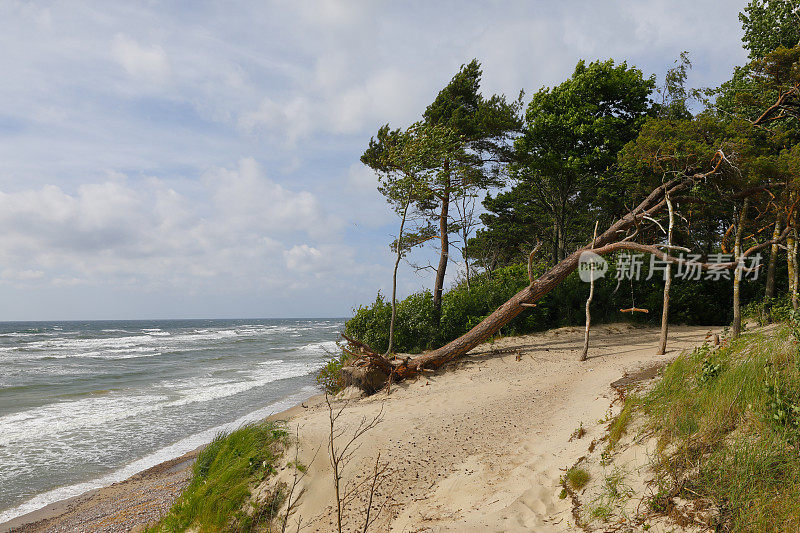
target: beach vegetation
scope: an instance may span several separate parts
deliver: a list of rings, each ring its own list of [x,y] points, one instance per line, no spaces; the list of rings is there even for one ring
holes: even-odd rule
[[[658,454],[652,462],[659,484],[658,493],[648,501],[653,511],[668,509],[670,496],[709,501],[718,511],[712,526],[725,531],[787,531],[800,529],[800,430],[800,368],[797,345],[793,333],[795,321],[790,325],[782,325],[772,332],[750,332],[717,348],[706,345],[679,357],[669,365],[650,391],[637,398],[628,399],[630,411],[643,415],[647,430],[658,438]]]
[[[572,467],[567,472],[565,479],[571,489],[578,491],[587,485],[591,478],[589,472],[584,469],[577,467]]]
[[[501,184],[497,170],[499,162],[508,160],[511,140],[521,127],[522,93],[517,101],[508,102],[503,95],[483,96],[480,92],[482,70],[479,62],[473,59],[459,70],[425,110],[421,120],[403,132],[383,126],[371,140],[360,161],[381,175],[379,190],[397,211],[402,211],[404,221],[411,207],[410,226],[407,231],[409,247],[433,241],[438,245],[439,258],[432,295],[433,319],[436,324],[441,314],[446,270],[450,261],[451,234],[462,232],[462,240],[466,242],[473,210],[459,211],[457,218],[451,208],[453,203],[464,206],[481,191]],[[400,175],[403,186],[393,187],[394,175]]]
[[[276,466],[288,444],[289,435],[283,425],[277,422],[261,422],[246,425],[229,433],[221,433],[200,452],[193,467],[191,481],[169,512],[158,524],[150,528],[150,532],[176,532],[190,530],[202,532],[235,531],[250,531],[267,526],[275,519],[286,497],[284,486],[277,486],[268,491],[257,500],[252,500],[252,492],[254,488],[276,473]]]
[[[346,384],[343,376],[341,370],[348,362],[351,356],[342,350],[339,354],[333,353],[328,357],[323,365],[317,372],[315,378],[316,383],[321,389],[330,394],[336,394],[345,388]]]
[[[631,422],[632,414],[636,404],[636,398],[630,395],[625,403],[622,410],[618,416],[614,419],[609,428],[608,441],[609,450],[613,448],[627,431]]]
[[[598,519],[604,521],[609,521],[614,514],[618,512],[624,512],[623,508],[624,504],[633,494],[632,489],[625,483],[624,476],[624,472],[616,466],[611,472],[604,475],[599,494],[594,499],[589,506],[589,513],[592,519]]]
[[[584,436],[586,435],[586,430],[584,426],[582,420],[579,424],[578,428],[576,428],[573,432],[570,437],[570,441],[576,439],[580,439]]]
[[[691,64],[688,52],[680,54],[660,85],[624,60],[579,61],[570,77],[555,86],[542,88],[531,97],[521,121],[514,114],[522,105],[479,96],[480,68],[475,60],[462,68],[415,125],[432,137],[420,146],[442,146],[430,163],[419,166],[430,181],[431,198],[413,204],[430,214],[420,228],[420,237],[438,244],[439,265],[416,265],[437,274],[433,291],[415,294],[394,305],[379,296],[373,304],[358,309],[346,326],[351,338],[369,345],[372,359],[364,365],[383,369],[387,381],[418,375],[421,369],[435,369],[494,337],[583,323],[591,316],[602,322],[606,316],[662,323],[659,352],[667,351],[668,323],[730,325],[734,339],[743,332],[742,304],[761,300],[761,320],[771,321],[770,305],[788,289],[793,310],[800,307],[800,263],[797,259],[800,154],[797,122],[800,117],[800,44],[785,41],[797,33],[797,12],[782,2],[752,0],[741,15],[751,61],[736,70],[731,80],[713,89],[699,91],[685,86]],[[448,234],[462,222],[449,214],[462,197],[488,191],[480,218],[484,227],[464,244],[464,278],[443,295],[449,245]],[[629,276],[613,276],[610,270],[586,304],[587,285],[577,279],[581,253],[591,248],[615,266],[622,253],[638,255],[642,261]],[[371,140],[362,162],[383,173],[389,141],[403,132],[381,128],[387,142]],[[750,262],[748,273],[758,272],[756,253],[770,250],[765,276],[746,279],[739,265]],[[429,353],[391,365],[378,354],[425,352]],[[710,384],[724,368],[709,360],[703,379]],[[658,277],[658,263],[678,262],[673,284],[669,267]],[[493,288],[497,278],[515,271],[513,283]],[[406,187],[399,205],[410,206]],[[594,240],[592,228],[606,228]],[[685,271],[690,262],[697,275]],[[724,276],[707,275],[713,269]]]

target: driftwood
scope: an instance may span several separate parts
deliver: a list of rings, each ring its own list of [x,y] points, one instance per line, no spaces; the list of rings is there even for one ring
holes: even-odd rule
[[[656,188],[635,208],[614,223],[591,243],[568,256],[538,278],[531,280],[529,285],[511,298],[464,335],[439,348],[415,357],[401,360],[389,360],[355,339],[345,338],[362,353],[356,354],[356,365],[364,365],[372,367],[387,375],[386,380],[398,381],[418,374],[426,370],[439,368],[445,364],[465,354],[494,335],[505,325],[549,293],[577,269],[581,254],[594,245],[592,252],[602,256],[622,250],[631,250],[652,254],[664,261],[680,264],[683,260],[670,255],[662,250],[663,246],[638,243],[630,241],[643,221],[650,219],[667,205],[667,197],[677,198],[680,192],[690,188],[693,184],[717,173],[722,163],[727,160],[721,152],[717,155],[714,168],[708,172],[674,178]],[[744,259],[753,253],[785,238],[789,231],[785,230],[779,238],[752,247],[742,253],[739,259]],[[737,266],[738,262],[724,263],[692,263],[702,269],[731,269]],[[630,311],[644,311],[637,309]]]

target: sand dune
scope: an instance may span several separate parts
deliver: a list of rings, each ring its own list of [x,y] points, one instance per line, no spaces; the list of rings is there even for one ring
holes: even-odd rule
[[[582,341],[582,328],[564,328],[536,335],[504,339],[482,346],[452,369],[393,388],[389,396],[385,392],[348,403],[340,427],[354,427],[362,417],[372,417],[383,408],[383,421],[362,438],[360,446],[344,478],[367,477],[379,450],[394,472],[390,484],[397,484],[390,497],[384,492],[379,496],[390,501],[375,530],[399,532],[445,531],[571,531],[575,529],[570,499],[560,499],[560,475],[587,451],[590,441],[601,436],[605,426],[599,422],[618,410],[610,383],[645,366],[665,362],[685,349],[702,343],[709,329],[701,327],[678,327],[671,330],[670,351],[666,356],[655,356],[658,330],[627,325],[606,325],[593,332],[589,361],[582,363],[577,360]],[[308,531],[332,531],[335,521],[331,468],[326,454],[329,425],[327,406],[317,397],[307,408],[292,409],[291,426],[298,427],[302,442],[300,456],[307,464],[317,452],[304,483],[307,490],[297,510]],[[364,508],[364,501],[353,504],[347,525],[355,529]],[[582,439],[569,439],[581,423],[588,432]]]

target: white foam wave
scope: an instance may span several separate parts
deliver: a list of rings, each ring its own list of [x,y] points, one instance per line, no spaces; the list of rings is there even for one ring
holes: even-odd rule
[[[0,435],[0,445],[8,445],[14,442],[37,442],[76,430],[101,426],[131,417],[141,416],[154,411],[216,400],[233,396],[278,380],[306,375],[317,366],[311,362],[299,362],[278,364],[245,373],[243,380],[228,380],[209,378],[192,378],[159,382],[153,389],[138,395],[114,394],[66,401],[50,404],[26,411],[0,417],[0,426],[4,429]]]
[[[20,505],[16,507],[0,512],[0,524],[36,510],[58,501],[74,497],[89,491],[122,481],[135,474],[166,461],[180,456],[209,442],[220,432],[234,430],[244,424],[261,420],[272,414],[281,411],[313,395],[316,390],[310,387],[305,387],[298,392],[286,398],[243,416],[229,423],[214,427],[181,440],[146,456],[100,478],[86,482],[57,488],[37,495]]]
[[[166,396],[104,396],[102,397],[92,397],[46,405],[37,408],[0,417],[0,427],[4,428],[0,436],[0,445],[6,446],[13,442],[26,441],[40,441],[56,434],[60,434],[80,428],[102,425],[124,418],[141,415],[156,408],[159,403],[170,399]]]
[[[310,343],[303,346],[298,349],[299,352],[305,355],[323,356],[331,353],[335,353],[338,349],[338,345],[336,341],[325,341],[321,342]]]

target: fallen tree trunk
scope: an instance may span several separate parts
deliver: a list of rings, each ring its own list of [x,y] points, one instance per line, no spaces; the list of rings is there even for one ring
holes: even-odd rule
[[[549,293],[562,282],[577,268],[581,253],[589,248],[583,248],[571,254],[510,299],[464,335],[442,347],[412,359],[395,370],[400,377],[417,373],[425,368],[438,368],[449,361],[466,353],[473,348],[488,339],[527,308],[526,304],[533,304]],[[666,194],[675,195],[692,184],[696,179],[703,179],[712,174],[718,169],[720,161],[714,169],[708,173],[688,177],[676,178],[653,190],[642,203],[608,228],[595,242],[597,249],[593,251],[602,256],[601,248],[620,240],[631,229],[635,227],[646,217],[651,217],[666,205]]]
[[[464,335],[437,349],[413,358],[389,360],[373,352],[361,356],[361,360],[380,370],[391,367],[387,380],[397,380],[416,375],[424,370],[435,369],[465,354],[494,335],[505,325],[549,293],[577,269],[581,254],[590,249],[587,245],[568,256],[511,298]],[[648,245],[629,241],[639,232],[640,223],[653,220],[652,216],[666,206],[668,196],[674,199],[678,197],[678,193],[688,188],[697,181],[705,179],[717,172],[725,157],[719,152],[715,167],[710,172],[676,178],[656,188],[634,209],[611,225],[606,231],[595,239],[593,252],[599,256],[622,250],[633,250],[652,254],[666,261],[680,263],[681,259],[673,257],[659,249],[657,245]],[[784,230],[779,238],[750,248],[742,254],[742,258],[785,238],[788,231]],[[700,268],[730,269],[737,266],[738,262],[714,264],[700,263]]]

